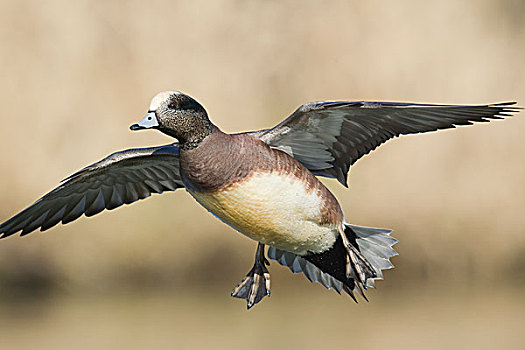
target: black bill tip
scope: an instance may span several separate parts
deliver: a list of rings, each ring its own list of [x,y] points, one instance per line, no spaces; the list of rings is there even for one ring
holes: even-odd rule
[[[130,126],[130,130],[134,130],[132,131],[143,129],[145,128],[143,127],[138,124],[134,124]]]

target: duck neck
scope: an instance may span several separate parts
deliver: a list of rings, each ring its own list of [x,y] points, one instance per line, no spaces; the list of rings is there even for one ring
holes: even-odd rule
[[[189,150],[198,147],[201,142],[207,137],[215,132],[220,130],[208,120],[201,120],[203,121],[202,125],[199,125],[186,132],[174,132],[171,130],[161,130],[166,134],[173,137],[178,139],[180,148],[185,150]]]
[[[202,141],[207,137],[219,129],[210,122],[208,126],[205,128],[200,129],[198,133],[192,133],[186,137],[181,140],[181,148],[186,150],[193,149],[199,146]]]

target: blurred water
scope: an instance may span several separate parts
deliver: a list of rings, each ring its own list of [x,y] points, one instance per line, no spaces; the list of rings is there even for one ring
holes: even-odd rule
[[[248,348],[253,349],[316,349],[326,347],[333,349],[361,348],[372,349],[520,349],[525,346],[523,288],[500,289],[483,286],[485,292],[478,294],[464,288],[452,286],[445,288],[409,288],[393,293],[373,293],[371,303],[362,302],[356,305],[347,297],[324,291],[320,286],[305,288],[300,289],[274,290],[273,295],[248,312],[243,302],[229,297],[227,292],[215,293],[198,290],[194,293],[176,291],[138,294],[120,293],[104,296],[54,297],[45,301],[27,300],[0,304],[0,345],[2,349],[195,349],[205,348],[222,349]]]

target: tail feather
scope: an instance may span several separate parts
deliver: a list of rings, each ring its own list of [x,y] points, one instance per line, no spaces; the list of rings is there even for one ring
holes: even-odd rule
[[[329,251],[319,254],[311,254],[304,257],[272,247],[268,248],[268,257],[287,267],[294,273],[304,273],[308,280],[320,283],[328,289],[334,289],[340,294],[343,290],[357,302],[354,294],[355,290],[368,301],[363,290],[374,286],[374,281],[383,279],[382,270],[390,269],[394,267],[390,261],[392,257],[399,254],[391,247],[398,241],[390,236],[391,230],[372,228],[345,224],[345,235],[349,242],[349,250],[345,249],[341,236]]]

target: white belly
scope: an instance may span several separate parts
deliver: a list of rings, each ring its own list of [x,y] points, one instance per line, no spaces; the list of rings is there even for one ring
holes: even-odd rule
[[[189,191],[198,202],[223,221],[247,236],[255,240],[283,250],[302,255],[308,252],[321,252],[331,247],[335,242],[338,232],[337,227],[333,225],[320,225],[323,200],[315,191],[308,191],[303,184],[297,177],[274,172],[255,174],[243,181],[224,190],[208,193]]]

